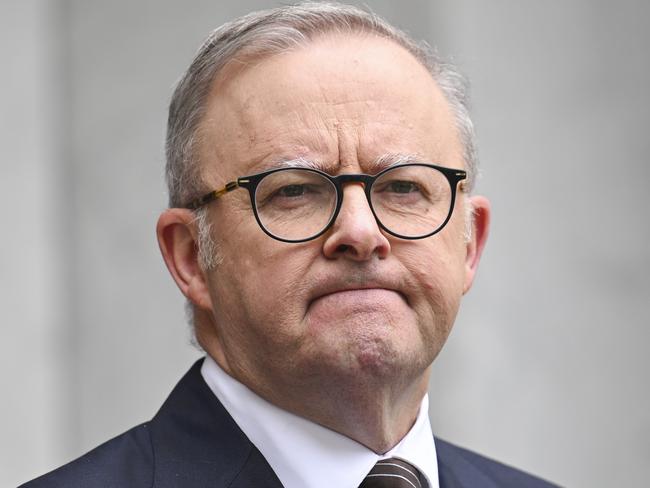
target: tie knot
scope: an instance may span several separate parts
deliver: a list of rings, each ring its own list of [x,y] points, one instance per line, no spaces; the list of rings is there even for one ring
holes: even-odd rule
[[[426,482],[421,481],[421,476],[419,470],[410,464],[400,459],[394,458],[389,458],[378,461],[364,480],[359,488],[426,488]]]

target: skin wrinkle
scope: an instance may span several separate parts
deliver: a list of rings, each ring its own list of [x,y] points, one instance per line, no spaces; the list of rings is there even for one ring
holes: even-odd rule
[[[246,191],[236,190],[208,207],[210,219],[229,231],[213,235],[225,255],[221,263],[205,273],[210,306],[196,331],[202,345],[228,373],[271,402],[348,436],[380,453],[392,447],[411,426],[427,387],[431,363],[437,355],[451,327],[466,279],[463,234],[464,201],[458,198],[452,219],[444,230],[429,240],[407,241],[386,237],[377,227],[358,185],[346,185],[344,203],[338,221],[323,237],[306,243],[288,245],[268,238],[254,221]],[[427,72],[399,46],[375,38],[366,40],[341,38],[333,42],[312,44],[285,56],[269,58],[214,85],[203,125],[201,156],[211,155],[203,171],[209,184],[216,188],[237,177],[256,172],[277,159],[311,160],[330,173],[376,173],[379,165],[414,157],[452,167],[462,167],[462,152],[446,101]],[[314,300],[319,289],[328,284],[341,287],[389,278],[402,297],[391,292],[362,292]],[[316,90],[307,75],[289,67],[293,63],[319,81]],[[336,70],[329,72],[328,60],[336,59]],[[250,95],[264,85],[264,97]],[[368,245],[376,246],[368,256],[361,254]],[[413,101],[412,92],[427,94]],[[349,54],[359,48],[360,52],[351,60]],[[369,296],[381,297],[373,302],[363,298]]]
[[[275,148],[275,141],[279,138],[291,134],[291,130],[287,128],[285,133],[280,132],[278,137],[267,136],[265,140],[264,135],[255,134],[254,129],[254,125],[248,122],[247,112],[253,102],[262,99],[259,95],[253,94],[247,94],[244,103],[244,109],[242,112],[243,117],[240,117],[239,121],[242,125],[235,133],[242,137],[247,133],[251,134],[249,139],[253,141],[260,141],[259,147],[270,147],[269,153],[273,153]],[[212,92],[217,92],[217,87],[219,87],[219,95],[227,102],[232,100],[234,95],[228,88],[228,84],[224,87],[217,81]],[[334,128],[330,129],[324,125],[326,121],[316,118],[322,126],[314,128],[310,132],[315,131],[319,136],[319,142],[327,137],[320,138],[321,130],[325,132],[335,129],[339,134],[343,129],[342,125],[346,123],[345,121]],[[308,106],[320,106],[322,105],[329,106],[333,103],[325,93],[322,84],[320,85],[320,96],[323,100],[319,102],[313,102],[312,100]],[[373,105],[373,100],[369,98],[364,98],[362,102],[353,99],[351,103],[363,103],[369,106]],[[330,110],[334,111],[337,105],[349,104],[351,100],[348,99],[337,102]],[[308,120],[299,119],[299,126],[308,128],[309,124]],[[206,127],[206,125],[213,125],[209,123],[215,120],[207,117],[205,123],[201,126],[206,129],[215,127]],[[283,106],[280,106],[271,112],[283,112]],[[228,80],[232,79],[232,76],[223,75],[221,78]],[[251,159],[256,160],[261,159],[253,154]],[[266,96],[263,100],[264,105],[268,104]],[[316,151],[321,152],[322,148],[317,146]],[[336,120],[335,116],[331,114],[330,119]],[[402,120],[399,125],[402,126],[406,121]],[[215,160],[221,159],[215,154]],[[258,63],[254,66],[257,68],[261,63]],[[326,146],[324,152],[328,152]],[[282,56],[275,56],[271,59]],[[338,158],[333,160],[340,160]]]

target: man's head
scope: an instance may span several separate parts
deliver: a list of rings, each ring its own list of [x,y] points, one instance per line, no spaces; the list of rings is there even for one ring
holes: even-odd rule
[[[433,236],[414,240],[396,238],[378,225],[361,182],[343,183],[340,213],[329,229],[311,241],[286,243],[268,236],[257,223],[246,190],[232,190],[197,212],[181,208],[202,194],[243,176],[286,165],[314,168],[333,176],[344,174],[376,174],[398,163],[415,162],[468,171],[470,182],[475,173],[472,131],[456,74],[402,34],[371,15],[349,7],[311,4],[253,15],[218,29],[208,40],[177,89],[170,111],[168,170],[171,207],[159,219],[158,235],[165,260],[179,287],[194,306],[197,340],[227,372],[273,403],[345,434],[378,451],[390,447],[410,426],[426,388],[429,368],[448,336],[462,295],[470,288],[487,234],[489,208],[486,199],[469,196],[461,183],[448,224]],[[399,194],[401,208],[429,191],[399,177],[377,191]],[[300,197],[312,187],[288,181],[280,196]]]

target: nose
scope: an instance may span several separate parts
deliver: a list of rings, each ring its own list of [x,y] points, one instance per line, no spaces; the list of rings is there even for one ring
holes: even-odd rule
[[[390,252],[390,243],[386,237],[381,231],[369,205],[362,183],[348,183],[344,188],[342,206],[336,220],[331,229],[327,232],[323,247],[323,254],[329,258],[345,257],[355,261],[364,261],[376,256],[381,259],[387,257]]]

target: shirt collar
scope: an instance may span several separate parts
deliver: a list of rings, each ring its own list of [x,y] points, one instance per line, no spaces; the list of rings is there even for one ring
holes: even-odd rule
[[[399,457],[417,467],[428,479],[430,488],[438,488],[438,477],[436,451],[428,415],[428,394],[424,397],[415,424],[402,440],[386,454],[380,455],[351,439],[311,421],[276,407],[224,372],[211,357],[207,356],[200,371],[207,384],[241,429],[262,454],[286,488],[329,488],[333,486],[354,487],[359,485],[378,460],[390,457]]]

